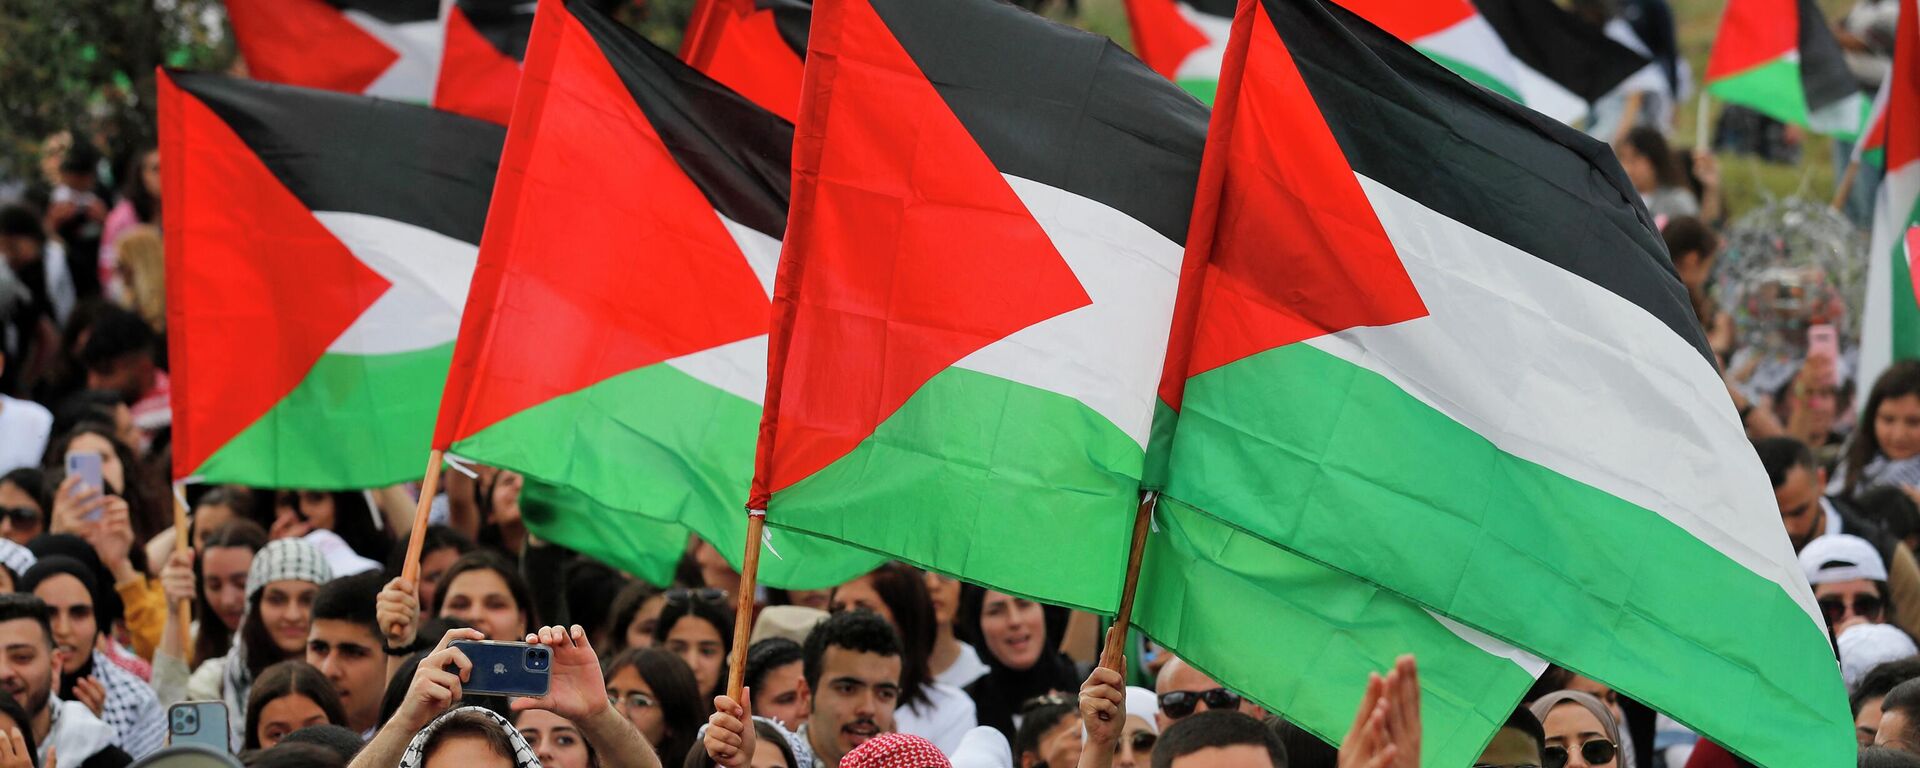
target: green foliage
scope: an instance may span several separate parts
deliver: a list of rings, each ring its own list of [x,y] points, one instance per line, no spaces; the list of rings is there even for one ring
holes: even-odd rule
[[[0,175],[22,177],[33,173],[42,138],[63,130],[104,138],[117,151],[155,140],[155,67],[165,65],[200,69],[224,67],[234,58],[219,0],[0,0]]]

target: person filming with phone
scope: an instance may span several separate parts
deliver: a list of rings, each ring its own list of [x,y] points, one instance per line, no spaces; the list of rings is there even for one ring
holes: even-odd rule
[[[511,702],[512,711],[545,710],[569,721],[591,746],[600,768],[662,768],[657,755],[637,729],[609,702],[597,658],[581,625],[544,627],[526,637],[526,674],[502,670],[506,662],[495,661],[492,670],[475,663],[470,654],[485,651],[496,654],[523,646],[485,643],[485,634],[469,628],[450,629],[418,667],[400,707],[352,762],[351,768],[519,768],[541,764],[524,738],[506,718],[479,706],[457,706],[466,692],[512,694],[545,686],[545,694],[517,696]]]

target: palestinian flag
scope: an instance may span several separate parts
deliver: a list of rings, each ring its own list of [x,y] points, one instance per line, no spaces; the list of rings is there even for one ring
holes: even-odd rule
[[[699,0],[682,44],[681,55],[688,63],[728,87],[790,122],[798,118],[802,72],[812,11],[812,0]]]
[[[1462,624],[1604,682],[1762,765],[1834,765],[1852,759],[1851,717],[1823,620],[1773,509],[1772,496],[1652,223],[1606,145],[1463,82],[1380,30],[1320,0],[1244,0],[1231,40],[1198,193],[1165,399],[1180,406],[1165,496],[1232,528],[1387,588]]]
[[[344,489],[382,486],[418,478],[475,261],[504,132],[499,127],[435,110],[363,97],[185,72],[162,72],[159,88],[169,315],[175,476],[262,487]]]
[[[1375,22],[1469,80],[1524,103],[1518,63],[1469,0],[1341,0],[1350,9]],[[1148,65],[1206,102],[1212,101],[1235,0],[1126,0],[1135,48]]]
[[[505,125],[508,121],[534,16],[534,3],[523,0],[453,0],[448,7],[444,21],[444,50],[439,68],[433,100],[434,107]]]
[[[1747,106],[1775,119],[1827,133],[1850,137],[1859,135],[1863,111],[1867,103],[1845,62],[1842,50],[1815,0],[1729,0],[1707,65],[1705,81],[1708,92],[1725,101]]]
[[[818,5],[795,166],[794,212],[776,286],[771,372],[753,501],[773,526],[832,538],[1019,595],[1111,613],[1117,605],[1155,410],[1157,385],[1203,139],[1205,108],[1113,44],[992,0],[824,0]],[[1136,620],[1141,628],[1233,687],[1333,739],[1350,723],[1367,675],[1409,650],[1432,663],[1425,714],[1430,745],[1470,761],[1535,677],[1518,652],[1488,638],[1484,647],[1396,596],[1206,519],[1162,507],[1146,564]],[[1276,640],[1309,651],[1273,656]]]
[[[1472,0],[1517,60],[1518,77],[1527,106],[1562,123],[1574,124],[1587,118],[1593,105],[1652,64],[1648,58],[1609,37],[1604,30],[1576,17],[1556,3],[1539,0]]]
[[[250,77],[271,82],[375,96],[424,104],[432,97],[441,48],[440,0],[226,0],[227,14]]]
[[[1920,17],[1915,0],[1901,0],[1893,64],[1886,81],[1885,105],[1879,129],[1884,157],[1885,176],[1877,193],[1869,254],[1868,293],[1863,325],[1858,381],[1869,387],[1893,361],[1920,359],[1920,305],[1916,305],[1915,272],[1902,238],[1920,219],[1920,118]]]
[[[440,448],[577,492],[553,497],[553,514],[528,516],[535,533],[637,573],[646,573],[663,545],[660,522],[691,528],[734,559],[745,553],[745,511],[766,370],[769,293],[786,217],[791,125],[747,102],[590,6],[547,0],[539,6],[487,229],[434,443]],[[762,562],[762,577],[775,587],[814,588],[840,583],[877,565],[880,559],[829,542],[807,542],[789,533]]]
[[[1859,140],[1855,143],[1850,162],[1867,163],[1884,171],[1886,138],[1885,116],[1893,77],[1884,78],[1861,125]]]

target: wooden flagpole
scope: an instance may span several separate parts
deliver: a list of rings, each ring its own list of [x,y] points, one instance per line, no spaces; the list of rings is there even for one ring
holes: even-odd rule
[[[732,647],[730,653],[727,695],[737,703],[744,705],[742,698],[746,662],[753,617],[754,599],[762,538],[764,534],[765,510],[749,510],[749,515],[739,592],[736,603],[736,613]]]
[[[1850,160],[1830,205],[1831,209],[1835,211],[1842,210],[1848,198],[1855,183],[1860,166],[1860,161],[1857,156]]]
[[[433,499],[437,493],[444,453],[442,449],[432,449],[423,478],[403,567],[401,578],[414,585],[417,593],[420,560]]]
[[[184,483],[176,482],[174,486],[174,527],[176,538],[174,549],[175,553],[187,550],[190,546],[189,513],[184,496]],[[181,653],[190,653],[193,646],[190,627],[192,606],[190,599],[183,598],[177,602],[179,619],[176,629],[179,635]]]
[[[1151,491],[1144,493],[1138,507],[1133,529],[1123,593],[1113,627],[1108,632],[1099,665],[1125,675],[1125,642],[1128,634],[1145,547],[1157,495]]]

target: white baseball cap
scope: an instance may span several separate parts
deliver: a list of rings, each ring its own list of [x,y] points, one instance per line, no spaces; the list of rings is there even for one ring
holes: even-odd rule
[[[1829,534],[1815,539],[1807,544],[1800,553],[1800,561],[1811,586],[1857,580],[1886,581],[1888,576],[1884,562],[1874,546],[1861,537],[1845,534]]]

